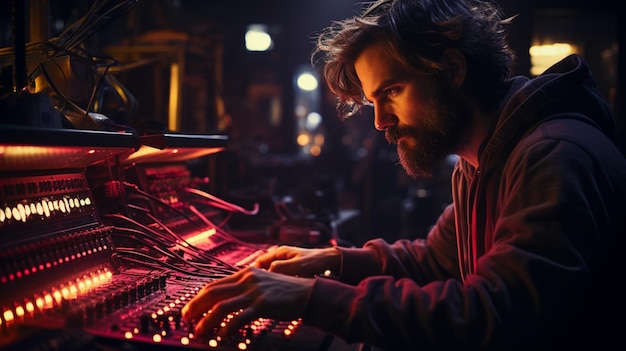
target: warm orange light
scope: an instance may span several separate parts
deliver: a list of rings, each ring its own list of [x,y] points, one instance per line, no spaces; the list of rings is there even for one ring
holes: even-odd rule
[[[39,297],[37,297],[35,303],[39,310],[42,310],[44,308],[45,302],[43,298]]]
[[[153,342],[158,343],[160,343],[162,340],[162,336],[159,334],[154,334],[152,338]]]
[[[34,312],[35,307],[34,306],[32,302],[28,301],[27,303],[26,301],[25,308],[26,306],[26,311],[30,313]]]
[[[23,317],[25,313],[24,308],[21,306],[17,306],[16,305],[15,310],[17,317]]]
[[[14,317],[13,311],[9,310],[5,310],[3,314],[4,318],[5,321],[9,322],[13,321]]]

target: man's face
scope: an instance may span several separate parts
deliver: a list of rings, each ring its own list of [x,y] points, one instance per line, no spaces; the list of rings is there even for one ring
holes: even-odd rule
[[[355,69],[360,81],[365,97],[374,105],[374,125],[379,130],[384,130],[387,141],[396,144],[401,165],[410,177],[430,176],[447,155],[455,153],[469,120],[459,113],[462,107],[459,99],[454,96],[434,78],[416,74],[405,69],[391,56],[388,47],[379,43],[372,45],[365,49],[355,62]]]

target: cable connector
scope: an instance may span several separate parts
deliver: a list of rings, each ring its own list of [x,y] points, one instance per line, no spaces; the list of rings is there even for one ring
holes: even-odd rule
[[[119,181],[107,181],[104,185],[104,194],[106,198],[120,198],[124,196],[125,194],[124,185]]]

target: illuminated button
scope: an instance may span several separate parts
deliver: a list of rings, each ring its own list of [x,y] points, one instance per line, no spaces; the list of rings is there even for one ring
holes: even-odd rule
[[[26,211],[23,204],[19,203],[17,206],[17,209],[20,214],[22,221],[25,221],[26,219]]]
[[[30,212],[33,214],[38,213],[37,207],[35,203],[31,203],[30,206]]]
[[[85,204],[87,205],[91,205],[91,201],[89,197],[88,196],[85,200]]]
[[[63,198],[63,202],[65,203],[65,206],[69,213],[71,207],[69,202],[67,198]]]
[[[20,221],[22,217],[19,211],[15,206],[12,211],[12,215],[15,220]]]
[[[43,216],[44,212],[43,206],[41,202],[37,202],[36,207],[36,213]]]
[[[7,207],[6,206],[4,213],[5,211],[5,215],[7,219],[11,219],[12,217],[12,213],[11,208]]]
[[[0,211],[0,222],[4,222],[6,220],[6,216],[4,211]]]
[[[9,310],[5,310],[3,314],[4,318],[5,321],[10,322],[14,319],[14,316],[13,311]]]
[[[43,212],[46,217],[50,217],[50,211],[51,213],[48,203],[44,201],[43,203],[42,201],[43,211]]]
[[[80,206],[80,202],[78,198],[74,198],[74,206],[75,208],[79,208]]]
[[[65,213],[66,211],[66,206],[64,202],[59,202],[59,205],[58,206],[61,211],[61,212]]]
[[[51,210],[53,207],[53,209],[58,211],[59,209],[59,202],[58,200],[54,200],[52,203],[52,205]]]
[[[18,317],[23,317],[25,313],[24,308],[21,306],[16,306],[15,310],[17,318]]]
[[[30,301],[27,301],[25,305],[26,311],[30,313],[34,312],[35,308],[34,304]]]
[[[31,206],[27,205],[25,205],[24,208],[25,215],[28,216],[31,214]]]

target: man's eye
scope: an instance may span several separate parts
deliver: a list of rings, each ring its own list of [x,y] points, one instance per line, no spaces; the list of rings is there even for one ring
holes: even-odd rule
[[[385,90],[385,95],[388,97],[394,97],[398,95],[398,89],[396,88],[390,88]]]

